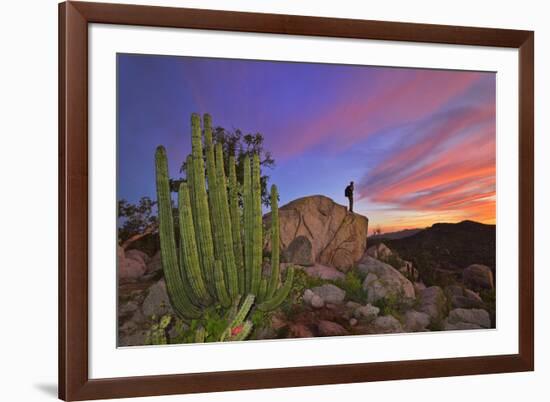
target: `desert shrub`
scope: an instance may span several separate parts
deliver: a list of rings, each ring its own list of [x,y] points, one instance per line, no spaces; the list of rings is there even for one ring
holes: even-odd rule
[[[346,291],[346,297],[350,300],[364,305],[367,301],[367,291],[362,289],[362,279],[359,274],[357,270],[351,270],[346,273],[345,278],[335,281],[335,285]]]
[[[404,311],[406,310],[407,306],[401,294],[390,294],[385,297],[380,299],[373,303],[377,307],[380,309],[379,317],[380,316],[390,315],[402,322],[403,321]]]

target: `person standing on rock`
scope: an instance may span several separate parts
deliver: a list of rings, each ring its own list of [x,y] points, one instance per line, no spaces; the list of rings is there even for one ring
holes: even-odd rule
[[[347,197],[349,201],[349,211],[352,212],[353,212],[353,199],[354,183],[352,180],[349,185],[345,188],[345,197]]]

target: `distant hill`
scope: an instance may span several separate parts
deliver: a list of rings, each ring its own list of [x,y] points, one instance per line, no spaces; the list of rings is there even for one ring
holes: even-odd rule
[[[368,240],[391,239],[400,239],[408,237],[416,234],[423,230],[418,228],[416,229],[407,229],[399,231],[386,233],[376,234],[378,235],[372,235],[368,237]]]
[[[465,221],[458,223],[438,223],[417,233],[407,237],[396,239],[369,239],[368,246],[374,245],[382,242],[395,251],[403,258],[412,262],[419,271],[422,277],[428,278],[432,277],[434,272],[454,272],[459,273],[468,266],[475,263],[489,266],[495,273],[496,247],[496,226],[483,224],[471,221]]]

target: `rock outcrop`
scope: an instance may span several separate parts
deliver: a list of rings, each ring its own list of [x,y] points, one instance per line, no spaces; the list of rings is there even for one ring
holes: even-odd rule
[[[372,303],[381,299],[393,297],[402,300],[414,300],[415,296],[415,291],[411,282],[397,270],[390,265],[380,261],[372,257],[365,255],[357,265],[357,269],[364,275],[366,275],[363,285],[363,289],[367,291],[368,298],[368,302]]]
[[[363,255],[366,249],[366,243],[368,228],[368,218],[356,213],[349,213],[345,207],[336,203],[326,196],[317,195],[302,198],[292,201],[279,209],[280,233],[280,244],[283,258],[288,262],[299,264],[299,262],[287,260],[295,255],[308,262],[308,249],[311,245],[311,264],[316,263],[335,267],[340,270],[345,271],[352,267]],[[270,228],[271,215],[267,213],[264,217],[264,224],[266,228]],[[265,240],[264,249],[269,252],[271,248],[271,242],[268,236]],[[300,244],[292,244],[300,237],[306,238],[298,240]],[[309,240],[309,244],[303,240]],[[297,254],[295,250],[300,250]]]
[[[453,285],[445,288],[445,292],[450,301],[453,308],[480,308],[484,305],[483,301],[479,295],[471,290],[462,287],[457,285]]]
[[[145,258],[147,255],[137,250],[131,250],[127,252],[121,247],[117,246],[118,273],[118,277],[120,281],[125,282],[137,280],[145,274],[147,270]]]
[[[447,306],[447,301],[443,291],[440,287],[436,286],[432,286],[425,289],[420,293],[418,310],[430,316],[431,321],[436,323],[441,321],[447,314],[448,309]]]
[[[480,309],[466,309],[458,308],[450,311],[449,315],[444,324],[444,330],[456,330],[473,329],[490,328],[491,322],[489,314],[486,310]]]
[[[463,274],[463,281],[466,286],[473,289],[485,289],[494,290],[494,277],[491,269],[487,266],[479,264],[473,264],[464,269]]]

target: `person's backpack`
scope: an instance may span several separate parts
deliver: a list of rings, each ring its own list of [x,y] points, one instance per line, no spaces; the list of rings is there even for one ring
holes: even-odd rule
[[[351,189],[349,185],[345,188],[345,197],[350,197],[351,195]]]

